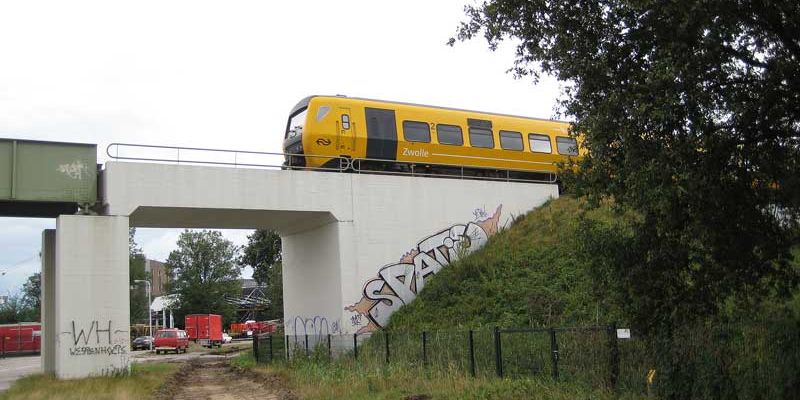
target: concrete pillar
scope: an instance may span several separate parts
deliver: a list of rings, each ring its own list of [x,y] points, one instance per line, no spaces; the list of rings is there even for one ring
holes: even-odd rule
[[[124,373],[130,372],[129,295],[128,218],[116,216],[90,216],[68,215],[57,218],[54,292],[56,337],[54,354],[56,376],[60,379]]]
[[[42,365],[44,373],[49,374],[55,373],[55,347],[56,343],[55,306],[55,281],[56,231],[52,229],[43,230],[41,257],[42,262],[41,273],[41,322],[42,320],[41,355]]]
[[[282,237],[284,304],[285,329],[288,335],[322,335],[339,333],[339,320],[341,313],[341,270],[339,225],[351,223],[334,222],[306,231]]]

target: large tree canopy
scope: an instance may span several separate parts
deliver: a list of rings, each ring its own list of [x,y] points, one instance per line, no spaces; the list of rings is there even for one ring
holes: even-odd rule
[[[703,1],[493,0],[466,9],[468,19],[459,29],[457,39],[464,40],[483,34],[492,48],[508,37],[518,44],[514,71],[521,76],[548,73],[565,83],[559,111],[574,122],[573,131],[581,135],[590,154],[579,163],[579,172],[564,177],[570,189],[596,199],[607,198],[639,215],[632,237],[626,238],[622,247],[598,263],[611,270],[636,322],[643,328],[666,321],[674,322],[713,311],[734,293],[757,293],[794,283],[788,249],[795,243],[800,205],[800,33],[800,1],[711,0]]]
[[[281,263],[282,257],[281,248],[282,244],[280,236],[272,230],[258,229],[248,236],[248,244],[243,248],[243,253],[238,262],[241,267],[250,266],[254,269],[253,278],[261,285],[266,286],[265,293],[269,303],[264,318],[269,319],[276,319],[283,318],[282,264]]]
[[[235,261],[239,249],[233,243],[224,239],[220,231],[191,231],[187,230],[180,234],[177,244],[178,248],[170,253],[166,262],[169,269],[177,277],[172,284],[172,292],[178,294],[179,300],[178,321],[182,321],[184,315],[196,313],[206,314],[210,313],[223,315],[227,322],[235,317],[235,307],[227,300],[241,296],[241,287],[239,279],[240,269]]]
[[[282,261],[281,244],[281,239],[279,235],[273,231],[264,229],[258,229],[248,236],[248,243],[243,249],[243,253],[238,262],[241,267],[250,266],[254,269],[253,277],[259,284],[266,285],[270,284],[269,280],[270,270]]]

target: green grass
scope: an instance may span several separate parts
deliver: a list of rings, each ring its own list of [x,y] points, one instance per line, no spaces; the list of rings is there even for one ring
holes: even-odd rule
[[[251,353],[245,353],[233,359],[232,363],[241,368],[250,369],[276,380],[285,382],[286,388],[302,399],[309,400],[337,399],[368,400],[416,398],[447,399],[613,399],[640,398],[633,395],[615,394],[604,389],[597,389],[572,383],[556,383],[546,379],[499,379],[492,377],[473,378],[459,371],[431,370],[393,365],[376,368],[345,360],[333,362],[324,362],[317,360],[292,362],[288,364],[280,363],[268,366],[255,363]]]
[[[69,400],[100,399],[131,400],[152,398],[163,383],[167,381],[179,368],[178,364],[158,363],[149,363],[145,364],[133,364],[130,376],[101,377],[67,380],[60,380],[48,375],[38,374],[26,377],[17,381],[7,391],[0,393],[0,400],[23,399],[39,400],[60,399]]]

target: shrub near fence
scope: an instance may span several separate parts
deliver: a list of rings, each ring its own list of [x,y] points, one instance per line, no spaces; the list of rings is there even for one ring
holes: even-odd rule
[[[677,330],[669,341],[642,338],[618,339],[616,326],[462,330],[447,330],[416,332],[379,331],[361,335],[312,335],[292,336],[254,335],[254,353],[258,362],[338,362],[354,368],[377,369],[390,365],[406,368],[421,368],[434,375],[496,376],[506,378],[531,377],[545,380],[574,382],[593,387],[603,387],[631,393],[656,393],[665,398],[800,398],[800,331],[796,322],[724,325],[711,327],[699,326]],[[654,373],[653,386],[648,388],[648,373]]]

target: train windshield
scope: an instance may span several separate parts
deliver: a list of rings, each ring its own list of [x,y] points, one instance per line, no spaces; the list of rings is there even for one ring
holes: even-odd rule
[[[305,123],[308,109],[304,108],[290,116],[287,126],[287,129],[285,137],[287,139],[296,137],[301,136]]]

